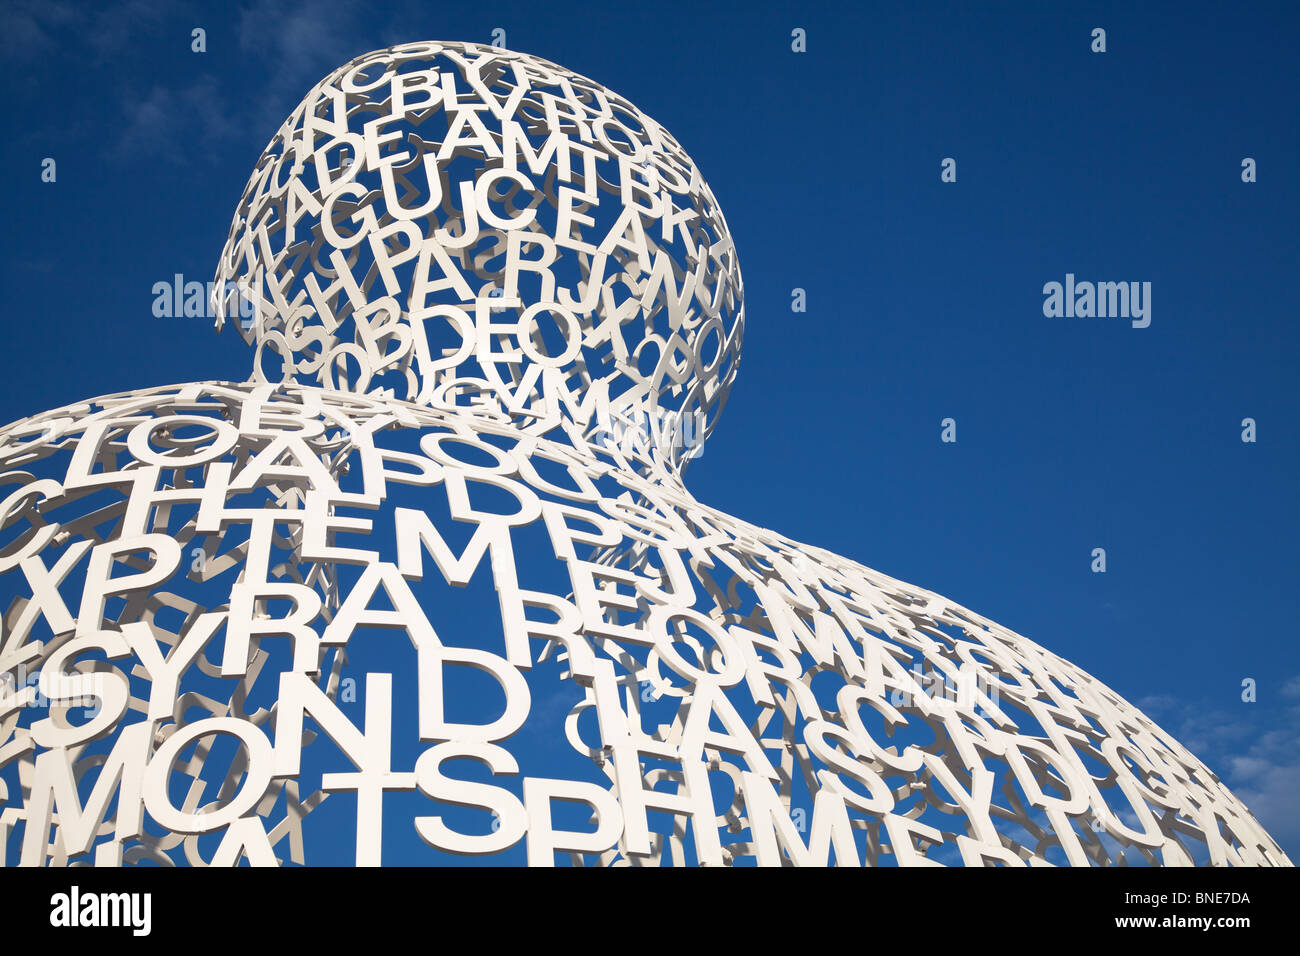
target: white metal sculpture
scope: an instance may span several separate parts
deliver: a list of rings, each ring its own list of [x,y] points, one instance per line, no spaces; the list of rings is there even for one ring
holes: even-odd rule
[[[380,864],[385,834],[454,854],[494,854],[523,846],[529,864],[807,864],[1289,864],[1284,853],[1211,771],[1133,706],[1064,659],[946,599],[699,504],[684,487],[681,473],[715,424],[737,370],[743,329],[742,282],[726,220],[693,162],[662,127],[606,88],[538,58],[466,43],[417,43],[368,54],[318,83],[271,141],[242,196],[218,270],[218,286],[257,305],[242,334],[258,349],[252,380],[135,390],[39,415],[0,430],[0,673],[38,675],[0,686],[0,851],[8,864],[313,862],[312,814],[345,800],[358,864]],[[472,581],[489,579],[492,603],[471,633],[449,633],[443,619]],[[470,669],[489,688],[472,720],[453,693]],[[530,773],[536,725],[565,755]],[[408,669],[370,670],[364,659],[378,648],[410,659]],[[386,812],[386,793],[416,793],[419,810]],[[573,802],[585,807],[581,825],[560,818]],[[481,764],[477,781],[453,768]]]

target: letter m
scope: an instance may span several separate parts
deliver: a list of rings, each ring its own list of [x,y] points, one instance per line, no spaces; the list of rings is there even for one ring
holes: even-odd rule
[[[481,562],[491,543],[492,527],[487,523],[480,523],[459,557],[455,555],[427,513],[415,509],[397,508],[394,513],[397,533],[398,569],[405,578],[423,579],[422,548],[430,553],[448,584],[459,587],[466,586]]]
[[[844,631],[829,614],[819,611],[812,612],[812,627],[808,626],[771,586],[766,584],[755,584],[754,588],[774,634],[784,644],[792,650],[808,651],[819,664],[826,666],[839,666],[850,679],[862,679],[866,673],[863,660]]]
[[[46,751],[36,758],[20,863],[21,866],[42,866],[48,851],[49,829],[53,822],[58,828],[56,836],[69,856],[86,853],[101,830],[113,794],[118,796],[115,839],[120,840],[139,835],[142,824],[142,803],[141,788],[152,728],[151,721],[142,721],[122,730],[99,774],[84,806],[80,801],[69,751],[62,748]]]
[[[556,161],[560,181],[567,182],[572,178],[568,136],[558,130],[549,135],[540,149],[534,151],[521,124],[508,119],[502,126],[502,151],[506,169],[517,170],[519,157],[523,157],[528,167],[535,175],[544,176],[551,162]]]
[[[745,771],[742,776],[746,812],[759,866],[784,866],[783,851],[796,866],[829,866],[831,846],[835,849],[836,866],[861,866],[845,802],[842,796],[823,788],[815,798],[808,842],[806,846],[787,810],[780,800],[771,782],[751,771]]]

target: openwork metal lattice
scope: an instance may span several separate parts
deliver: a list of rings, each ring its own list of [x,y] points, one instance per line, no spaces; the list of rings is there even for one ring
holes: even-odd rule
[[[681,474],[715,424],[737,370],[743,329],[743,285],[725,218],[694,164],[665,129],[606,88],[538,58],[472,44],[420,43],[372,53],[337,70],[315,87],[268,145],[241,200],[219,266],[220,312],[257,350],[252,380],[137,390],[42,414],[0,430],[0,671],[25,676],[0,688],[0,848],[6,863],[312,863],[346,821],[357,864],[379,864],[396,839],[460,855],[524,852],[530,864],[822,864],[1289,864],[1284,853],[1212,772],[1132,705],[1064,659],[944,598],[699,504]],[[325,829],[312,822],[343,801]]]

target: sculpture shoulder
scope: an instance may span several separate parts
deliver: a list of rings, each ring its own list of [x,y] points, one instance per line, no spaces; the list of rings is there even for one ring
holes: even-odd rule
[[[648,753],[670,758],[700,819],[713,804],[710,788],[740,793],[756,843],[722,847],[710,826],[695,826],[695,854],[703,861],[781,858],[763,823],[781,799],[774,781],[798,779],[837,820],[836,858],[878,860],[887,841],[897,862],[925,862],[912,837],[943,848],[947,862],[1046,860],[1048,850],[998,830],[1003,815],[1024,827],[1046,814],[1079,817],[1150,862],[1192,859],[1155,814],[1211,806],[1232,826],[1235,846],[1212,838],[1203,852],[1216,861],[1271,862],[1285,858],[1211,772],[1142,713],[1087,673],[1009,630],[935,594],[698,503],[674,471],[654,470],[580,434],[543,432],[490,407],[438,408],[293,385],[198,383],[109,396],[21,421],[0,432],[0,671],[62,671],[80,655],[112,660],[91,719],[75,725],[55,715],[17,728],[13,754],[57,754],[106,738],[121,756],[155,747],[162,774],[183,744],[203,734],[237,735],[262,773],[274,762],[264,731],[273,712],[325,715],[350,760],[364,762],[362,737],[341,725],[360,685],[380,714],[394,699],[418,701],[416,734],[430,749],[400,754],[414,768],[401,785],[439,795],[438,760],[495,754],[529,721],[570,750],[529,779],[607,777],[611,788],[563,784],[623,816],[610,793],[634,793],[638,778],[615,780]],[[222,822],[175,809],[158,788],[143,797],[150,814],[171,829],[196,835]],[[414,825],[426,843],[448,852],[485,852],[518,831],[510,813],[502,836],[464,837]],[[1052,860],[1103,861],[1113,848],[1064,824]],[[488,714],[470,684],[443,680],[444,668],[470,666],[496,681],[505,708]],[[633,829],[625,845],[601,844],[599,858],[658,859],[663,844]],[[911,801],[960,820],[951,830],[912,819]],[[1011,806],[994,807],[986,761],[998,766]],[[131,710],[157,729],[150,745],[135,730]],[[275,747],[300,752],[281,740],[300,733],[276,720]],[[67,847],[72,855],[90,851],[90,830]],[[47,847],[33,836],[22,852],[37,860]],[[1119,797],[1138,816],[1121,818],[1109,805]],[[271,777],[246,787],[251,801],[271,786]],[[222,812],[234,819],[253,805],[234,802]],[[543,752],[516,745],[518,759],[541,759]],[[11,699],[37,700],[35,685]],[[398,631],[410,644],[376,637]]]

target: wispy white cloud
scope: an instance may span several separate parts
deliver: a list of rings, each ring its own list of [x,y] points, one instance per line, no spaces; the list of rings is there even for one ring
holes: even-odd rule
[[[334,69],[351,59],[372,49],[375,42],[372,25],[365,23],[360,5],[333,0],[311,3],[300,0],[260,0],[241,11],[238,23],[238,46],[244,55],[257,61],[263,70],[259,83],[259,101],[256,107],[256,120],[265,126],[268,138],[314,84]]]
[[[1243,782],[1233,787],[1234,793],[1241,799],[1294,862],[1300,858],[1300,820],[1297,816],[1297,796],[1300,792],[1300,763],[1293,761],[1288,764],[1272,764],[1265,761],[1250,764]]]
[[[74,25],[84,13],[71,3],[55,0],[12,0],[0,7],[0,58],[7,63],[28,61],[55,51],[59,45],[55,35],[58,30]]]
[[[93,8],[93,14],[82,13],[81,37],[94,55],[101,61],[112,61],[125,54],[144,39],[152,41],[156,37],[161,39],[162,32],[170,25],[177,23],[185,6],[173,0],[120,0],[115,3],[103,4]],[[177,27],[173,42],[189,45],[189,26]]]
[[[382,13],[383,20],[361,6],[341,0],[257,0],[232,7],[199,10],[180,0],[123,0],[85,8],[63,0],[11,0],[0,8],[0,58],[10,63],[17,79],[23,76],[22,65],[42,56],[69,57],[88,78],[98,77],[115,93],[121,112],[117,133],[109,136],[103,147],[108,158],[125,162],[151,156],[178,163],[191,163],[205,155],[220,157],[222,146],[243,138],[264,145],[314,83],[345,62],[372,49],[415,39],[404,26],[411,8],[399,2]],[[198,26],[208,30],[208,53],[194,59],[197,72],[171,84],[149,72],[147,51],[165,43],[189,50],[191,28]],[[53,131],[65,142],[90,122],[68,109],[52,112],[47,128],[25,130],[25,135],[48,138]]]
[[[8,0],[0,9],[0,60],[26,62],[44,56],[67,53],[69,44],[96,60],[108,60],[117,57],[178,14],[184,7],[173,0],[124,0],[91,6],[59,0]]]
[[[212,155],[214,148],[231,138],[238,129],[223,90],[213,77],[203,74],[190,83],[175,89],[156,85],[143,97],[123,103],[124,120],[119,137],[109,148],[110,158],[127,160],[143,155],[154,155],[178,163],[193,162],[197,155]]]
[[[1278,693],[1288,703],[1272,712],[1274,716],[1270,728],[1261,733],[1259,719],[1247,719],[1244,711],[1231,712],[1221,708],[1206,708],[1179,702],[1163,694],[1142,699],[1137,705],[1212,769],[1247,807],[1294,861],[1300,861],[1300,770],[1300,674],[1284,682]],[[1242,702],[1241,708],[1256,708],[1264,705]]]

